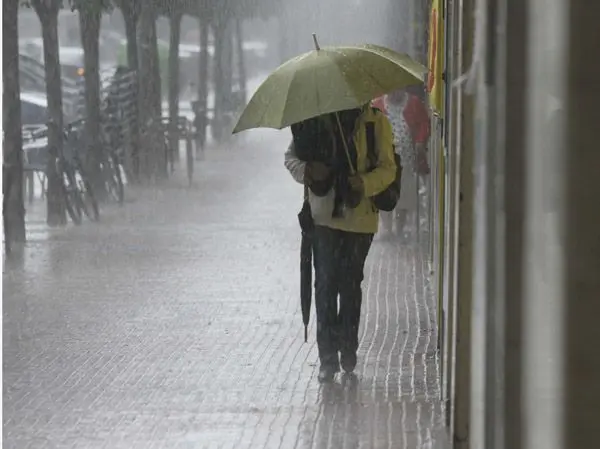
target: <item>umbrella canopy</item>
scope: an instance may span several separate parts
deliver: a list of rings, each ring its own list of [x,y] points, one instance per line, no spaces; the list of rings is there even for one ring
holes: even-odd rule
[[[258,89],[243,112],[233,132],[262,127],[280,129],[301,121],[324,114],[360,107],[368,103],[374,98],[401,88],[422,83],[427,72],[426,68],[406,55],[398,53],[384,47],[373,45],[364,45],[355,47],[323,47],[296,57],[286,62],[271,74]]]

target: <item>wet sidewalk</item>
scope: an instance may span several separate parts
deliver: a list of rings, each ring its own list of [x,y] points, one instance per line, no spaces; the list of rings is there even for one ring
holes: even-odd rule
[[[415,248],[375,241],[366,270],[357,380],[338,378],[333,385],[321,386],[316,379],[318,364],[313,316],[308,343],[304,343],[299,301],[299,231],[296,217],[303,193],[283,168],[283,152],[287,142],[283,134],[265,131],[248,135],[232,149],[211,150],[196,166],[196,185],[188,190],[183,182],[171,181],[166,188],[130,191],[127,207],[112,212],[99,223],[39,234],[28,245],[21,260],[6,264],[3,276],[4,448],[299,448],[442,448],[442,412],[439,394],[435,301],[427,293],[424,262]]]

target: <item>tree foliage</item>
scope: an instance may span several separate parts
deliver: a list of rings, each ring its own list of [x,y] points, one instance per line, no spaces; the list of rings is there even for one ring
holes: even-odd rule
[[[87,170],[91,178],[96,194],[102,198],[104,193],[104,186],[100,172],[102,156],[102,151],[100,135],[101,131],[99,57],[99,41],[101,22],[101,17],[104,11],[112,8],[112,4],[107,0],[69,0],[71,9],[78,12],[81,41],[84,51],[84,60],[85,108],[86,112],[85,131],[87,151],[86,160]]]
[[[127,10],[131,9],[139,12],[142,5],[155,7],[160,15],[171,15],[173,11],[179,11],[184,14],[194,16],[202,15],[212,17],[218,14],[231,18],[270,17],[279,13],[282,5],[281,0],[145,0],[25,0],[20,0],[20,6],[31,7],[33,2],[58,4],[60,8],[68,7],[75,11],[85,8],[99,9],[104,12],[109,11],[116,7]]]
[[[112,10],[114,6],[113,2],[110,0],[68,0],[68,4],[72,11],[87,12],[91,13],[100,12],[107,12]]]
[[[169,16],[174,12],[178,12],[184,14],[198,17],[200,16],[207,17],[211,20],[217,17],[225,19],[233,19],[237,18],[242,19],[253,17],[268,17],[278,13],[280,5],[280,0],[152,0],[159,14]]]

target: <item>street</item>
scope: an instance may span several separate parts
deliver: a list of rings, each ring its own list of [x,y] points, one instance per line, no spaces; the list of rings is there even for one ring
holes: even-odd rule
[[[43,232],[37,228],[20,259],[5,262],[3,277],[4,447],[8,449],[39,448],[370,448],[442,448],[443,419],[436,348],[436,305],[425,280],[426,264],[416,247],[375,240],[365,270],[364,297],[357,379],[338,377],[333,385],[322,386],[317,382],[318,362],[313,311],[308,343],[304,343],[299,297],[299,257],[300,233],[296,215],[302,202],[302,188],[294,183],[282,164],[288,132],[256,131],[240,137],[228,148],[208,149],[205,160],[196,163],[195,186],[187,189],[183,173],[162,187],[130,188],[124,209],[115,209],[98,223]]]

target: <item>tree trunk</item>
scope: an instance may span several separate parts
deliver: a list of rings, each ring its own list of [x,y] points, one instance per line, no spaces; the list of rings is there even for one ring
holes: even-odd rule
[[[125,31],[127,42],[127,60],[129,69],[138,71],[138,54],[137,31],[137,25],[139,17],[138,14],[122,9],[125,26]]]
[[[238,59],[238,66],[239,86],[243,102],[245,103],[247,99],[247,84],[244,52],[243,45],[243,39],[242,20],[236,17],[235,22],[235,35],[236,51]]]
[[[4,0],[3,5],[3,119],[4,137],[3,160],[4,167],[3,174],[6,178],[3,183],[4,191],[3,206],[5,242],[7,250],[9,250],[11,241],[24,242],[26,237],[25,230],[23,188],[23,170],[20,91],[19,76],[18,21],[18,6],[19,0]]]
[[[198,85],[198,102],[199,112],[202,118],[199,124],[198,135],[198,144],[202,150],[206,143],[206,133],[208,121],[207,115],[208,109],[209,72],[209,54],[208,50],[209,36],[209,21],[201,15],[199,20],[200,34],[199,32],[200,40],[199,74]]]
[[[224,26],[222,58],[222,73],[223,79],[222,94],[223,98],[222,99],[225,111],[227,112],[231,112],[231,94],[233,90],[233,75],[234,65],[233,60],[234,38],[234,27],[231,20],[226,20]]]
[[[103,149],[100,143],[100,128],[101,124],[100,103],[99,51],[99,40],[101,13],[99,9],[91,8],[82,8],[79,13],[79,20],[82,44],[84,51],[85,112],[85,131],[86,168],[91,180],[95,194],[103,199],[104,193],[104,185],[100,171],[100,164],[102,160],[102,153]]]
[[[158,40],[156,22],[157,14],[155,11],[152,30],[151,47],[153,64],[152,65],[152,72],[153,83],[156,87],[152,97],[153,101],[154,115],[159,126],[155,127],[155,133],[158,132],[152,154],[152,174],[154,179],[161,178],[166,178],[168,175],[166,153],[167,147],[165,142],[166,130],[162,123],[163,110],[162,106],[163,94],[163,83],[160,56],[158,46]]]
[[[182,14],[179,12],[173,12],[170,19],[170,36],[169,59],[169,77],[168,81],[169,111],[169,127],[168,131],[169,147],[171,152],[179,152],[179,137],[178,126],[179,104],[180,76],[180,67],[179,50],[181,31]]]
[[[139,93],[139,64],[137,34],[137,26],[140,14],[137,2],[133,2],[126,0],[121,2],[121,9],[123,16],[127,41],[127,59],[129,69],[135,72],[136,81],[134,85],[135,92],[134,93],[136,100],[133,105],[134,108],[133,115],[129,130],[130,145],[128,158],[135,181],[139,180],[140,171],[139,158],[140,139],[139,126],[139,101],[138,97]]]
[[[60,65],[58,35],[58,23],[59,1],[54,1],[50,5],[48,1],[39,0],[31,3],[40,19],[42,32],[47,102],[50,125],[48,129],[48,136],[49,160],[47,168],[48,189],[47,196],[47,222],[49,226],[56,226],[66,224],[65,204],[62,192],[62,180],[56,170],[55,159],[63,151],[63,115],[61,69]]]
[[[214,99],[213,114],[211,130],[213,137],[216,141],[220,141],[222,137],[222,121],[224,109],[224,91],[225,87],[224,78],[224,59],[225,45],[224,41],[226,36],[225,33],[225,21],[220,18],[215,18],[213,22],[214,50],[213,80],[214,88]]]
[[[160,56],[158,44],[158,40],[156,24],[156,16],[155,14],[153,23],[151,39],[150,40],[151,46],[152,62],[153,60],[151,75],[153,77],[156,88],[152,97],[153,101],[154,113],[157,115],[159,122],[162,116],[163,85]]]
[[[139,72],[145,76],[139,76],[139,101],[141,144],[140,149],[140,168],[141,176],[147,180],[156,177],[162,162],[160,156],[164,162],[164,150],[163,146],[164,138],[162,134],[161,117],[161,85],[156,32],[156,13],[151,4],[142,10],[140,17],[139,36]]]

